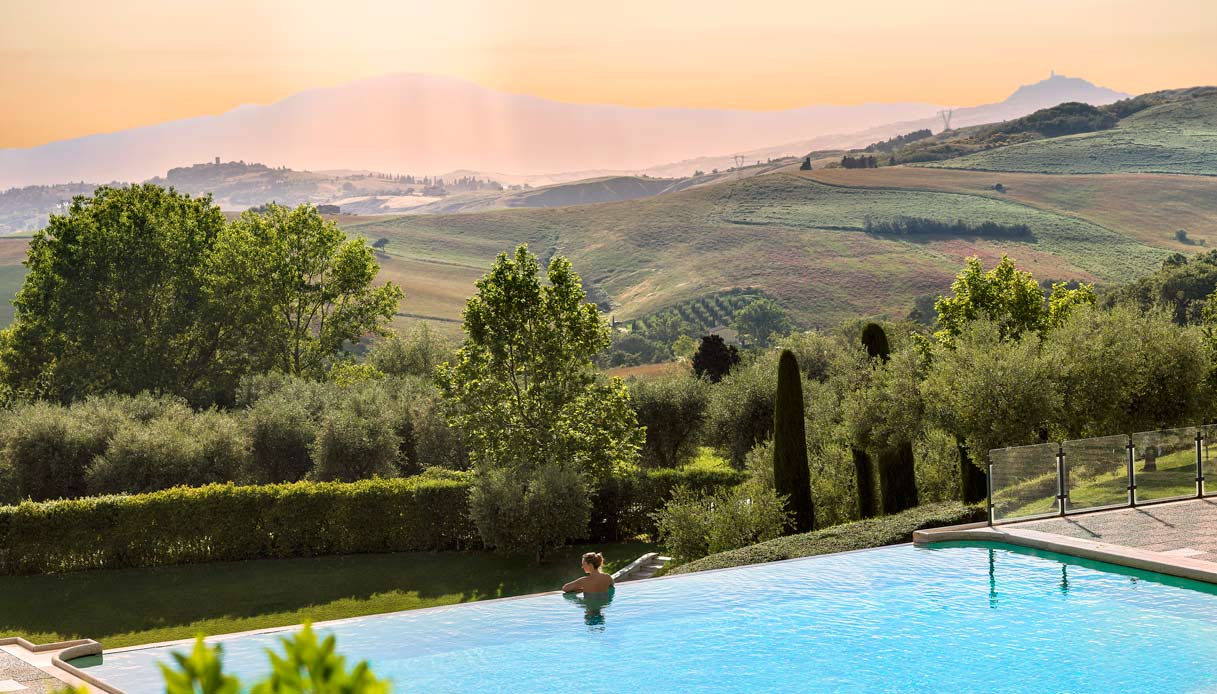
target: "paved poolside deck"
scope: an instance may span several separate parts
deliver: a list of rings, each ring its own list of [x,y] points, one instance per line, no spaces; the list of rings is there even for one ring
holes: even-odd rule
[[[998,542],[1050,551],[1217,584],[1217,498],[1186,500],[1067,516],[1000,524],[991,527],[983,523],[914,532],[914,543],[919,544],[952,541]]]
[[[1099,541],[1172,555],[1217,562],[1217,498],[1207,498],[1098,512],[1088,514],[1010,524],[1009,526],[1083,539]]]
[[[54,692],[66,686],[65,682],[43,670],[30,664],[14,655],[0,649],[0,693],[17,692],[24,694],[40,694]]]

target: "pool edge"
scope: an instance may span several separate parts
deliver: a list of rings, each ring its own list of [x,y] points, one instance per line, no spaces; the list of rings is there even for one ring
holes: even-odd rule
[[[1064,536],[1034,530],[1006,527],[991,527],[983,523],[977,523],[914,531],[913,545],[922,546],[943,542],[965,541],[970,542],[993,542],[1046,551],[1217,585],[1217,563],[1110,543]]]

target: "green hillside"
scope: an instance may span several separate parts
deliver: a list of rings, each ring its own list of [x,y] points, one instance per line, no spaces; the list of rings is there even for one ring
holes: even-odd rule
[[[14,309],[11,302],[20,287],[25,275],[25,268],[18,266],[0,266],[0,328],[8,325],[12,322],[14,315]]]
[[[1217,175],[1217,94],[1150,107],[1125,118],[1112,129],[1015,144],[926,165],[935,167],[992,171],[1031,172],[1059,174],[1112,173],[1159,173]]]
[[[557,253],[569,256],[583,276],[613,297],[617,318],[634,318],[689,300],[735,288],[752,287],[774,297],[805,325],[827,325],[852,316],[886,313],[904,315],[918,295],[943,291],[969,254],[992,261],[1006,251],[1040,277],[1112,282],[1130,279],[1156,267],[1167,253],[1076,217],[1056,214],[1015,203],[968,194],[898,190],[876,190],[828,185],[787,173],[777,173],[632,201],[575,207],[376,219],[348,225],[348,231],[373,238],[388,237],[394,252],[442,268],[444,263],[486,267],[495,254],[526,241],[543,259]],[[863,232],[867,219],[884,220],[902,216],[978,223],[1028,224],[1034,235],[1033,242],[1014,242],[965,236],[910,239],[880,237]]]

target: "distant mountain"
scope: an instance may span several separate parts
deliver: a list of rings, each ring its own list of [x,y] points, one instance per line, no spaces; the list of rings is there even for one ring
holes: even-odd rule
[[[218,116],[202,117],[57,142],[33,148],[0,150],[0,188],[78,180],[142,180],[185,161],[207,161],[217,156],[306,170],[356,167],[389,172],[439,173],[462,168],[532,174],[579,170],[635,170],[710,153],[749,150],[818,133],[855,131],[888,122],[931,116],[938,107],[911,103],[817,106],[770,112],[687,108],[634,108],[625,106],[572,104],[496,91],[451,78],[403,73],[307,91],[266,106],[244,106]]]

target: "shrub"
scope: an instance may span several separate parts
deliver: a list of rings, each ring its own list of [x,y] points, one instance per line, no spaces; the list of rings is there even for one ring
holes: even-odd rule
[[[16,503],[20,498],[20,489],[16,471],[14,467],[5,460],[0,459],[0,505]]]
[[[780,536],[790,519],[784,508],[784,501],[771,490],[755,483],[746,483],[730,489],[721,489],[712,495],[699,495],[686,488],[678,489],[669,503],[655,515],[658,524],[660,540],[666,550],[678,561],[688,561],[710,554],[743,547]]]
[[[0,458],[7,462],[14,477],[18,497],[40,500],[81,496],[86,490],[86,471],[94,457],[105,450],[104,431],[87,425],[69,409],[48,403],[40,402],[17,407],[6,415],[6,425],[0,433]]]
[[[394,476],[401,438],[396,432],[389,401],[381,392],[369,390],[354,394],[334,410],[323,415],[319,425],[313,451],[313,477],[325,481],[352,481],[369,478]]]
[[[248,442],[240,423],[230,415],[214,411],[207,411],[188,417],[165,416],[146,423],[128,422],[114,434],[104,454],[98,456],[89,468],[87,476],[89,491],[94,494],[121,493],[145,493],[182,485],[197,486],[242,480],[249,465]]]
[[[388,376],[405,376],[410,375],[424,377],[429,379],[434,378],[436,368],[439,364],[452,358],[456,348],[452,342],[435,331],[425,322],[421,322],[404,338],[395,334],[375,342],[368,356],[368,363]]]
[[[615,541],[642,536],[654,538],[659,532],[654,516],[675,493],[678,488],[686,487],[699,495],[711,494],[720,489],[736,486],[747,479],[747,473],[733,470],[709,469],[653,469],[631,474],[618,475],[599,481],[594,491],[589,539],[598,542]]]
[[[477,473],[471,489],[469,503],[470,512],[485,546],[507,553],[520,553],[534,556],[539,563],[548,550],[586,536],[590,514],[590,502],[587,486],[578,471],[560,464],[548,463],[537,466],[533,471],[503,468],[489,468]]]
[[[245,422],[250,442],[251,476],[258,481],[271,483],[296,481],[302,479],[311,469],[313,464],[311,450],[315,435],[315,424],[305,404],[277,393],[257,401],[245,414]]]
[[[304,482],[255,486],[213,485],[195,488],[179,487],[147,494],[97,497],[0,507],[0,574],[26,574],[268,558],[307,557],[317,555],[457,549],[476,542],[476,532],[466,513],[469,484],[463,482],[415,478],[337,483]]]
[[[981,521],[985,518],[985,510],[978,506],[965,506],[950,504],[927,504],[890,516],[853,522],[798,535],[787,536],[706,557],[674,568],[672,572],[677,574],[761,563],[822,554],[855,550],[910,542],[915,530]]]

